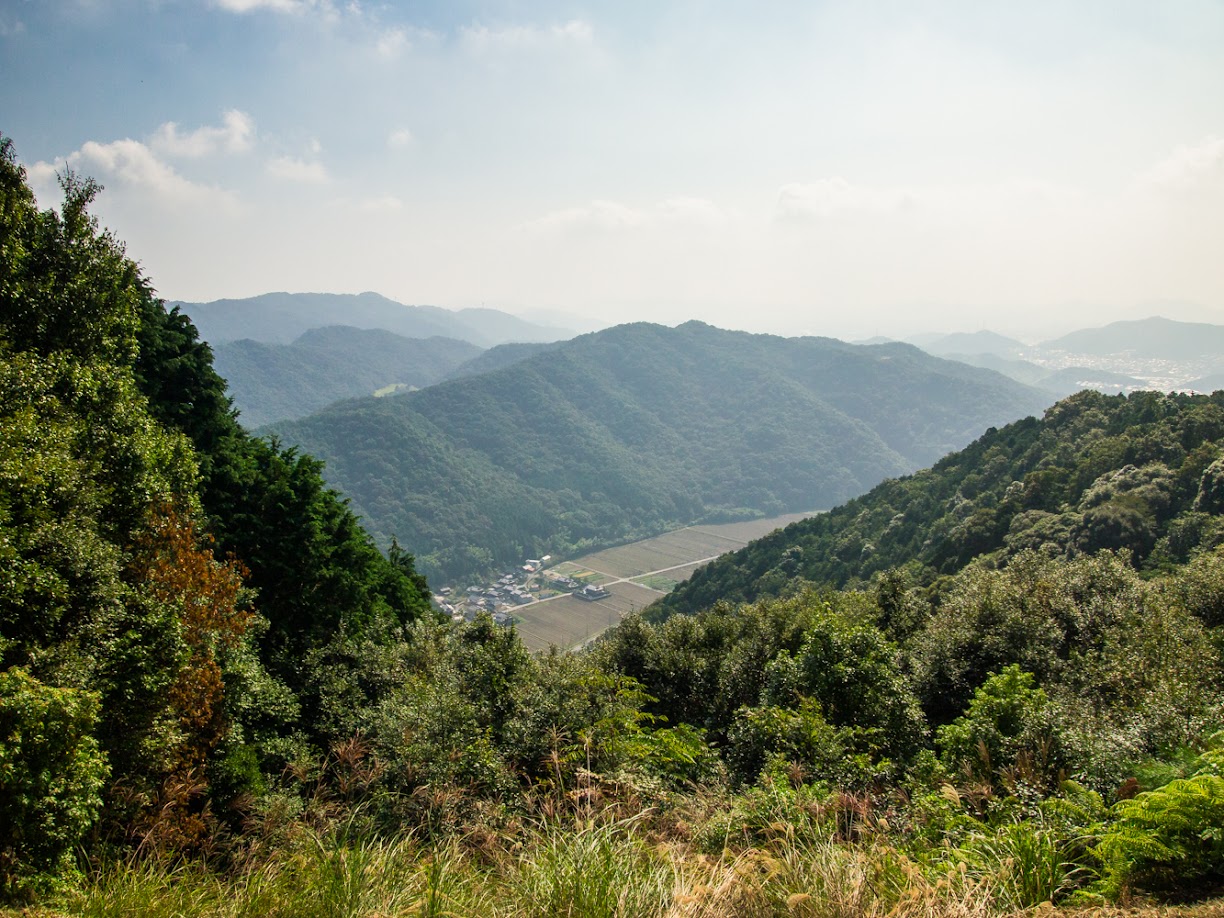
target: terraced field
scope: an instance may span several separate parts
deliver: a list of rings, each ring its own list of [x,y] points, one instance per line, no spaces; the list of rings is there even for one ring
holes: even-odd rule
[[[584,582],[600,585],[613,595],[593,603],[565,594],[519,607],[514,613],[517,629],[529,649],[541,650],[553,645],[569,648],[582,645],[616,623],[628,612],[642,608],[690,577],[696,569],[716,556],[735,549],[780,527],[813,514],[803,513],[745,522],[688,527],[645,540],[597,552],[556,565],[552,571]]]

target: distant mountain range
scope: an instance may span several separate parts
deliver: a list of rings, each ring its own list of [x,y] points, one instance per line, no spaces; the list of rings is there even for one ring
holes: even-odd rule
[[[675,329],[641,323],[585,335],[500,369],[401,395],[340,403],[317,414],[272,428],[282,439],[326,460],[328,480],[348,495],[370,529],[385,543],[393,536],[417,555],[424,571],[444,582],[544,552],[558,554],[632,539],[701,520],[724,520],[833,506],[887,477],[915,470],[973,439],[985,428],[1043,410],[1053,398],[992,372],[933,357],[903,343],[864,348],[825,338],[785,338],[726,331],[692,321]]]
[[[242,299],[224,299],[206,303],[170,302],[189,315],[203,339],[214,345],[244,339],[265,343],[289,344],[306,332],[319,327],[342,325],[367,329],[382,329],[409,338],[444,337],[466,341],[485,349],[501,343],[554,341],[572,337],[572,330],[540,326],[496,309],[473,308],[454,311],[432,306],[408,306],[372,292],[358,294],[275,293]]]
[[[375,394],[378,390],[393,386],[419,388],[442,380],[454,370],[484,353],[474,344],[446,337],[407,338],[384,330],[333,326],[306,331],[290,344],[264,343],[246,339],[214,345],[214,367],[226,382],[243,426],[251,429],[274,421],[299,418],[338,400]]]
[[[1187,388],[1206,390],[1213,372],[1224,371],[1224,325],[1184,322],[1155,317],[1143,320],[1115,322],[1100,328],[1083,329],[1033,345],[986,330],[968,334],[930,334],[911,337],[909,341],[933,354],[992,369],[1018,380],[1064,396],[1088,387],[1109,394],[1124,393],[1146,388],[1167,389]]]
[[[1100,328],[1080,330],[1042,343],[1040,349],[1099,356],[1130,355],[1147,359],[1181,360],[1224,356],[1224,325],[1183,322],[1156,317],[1132,321],[1119,321]]]
[[[943,356],[958,354],[991,354],[1008,358],[1015,357],[1029,349],[1023,342],[985,329],[974,333],[954,333],[935,336],[919,336],[909,340],[929,353]]]
[[[1197,392],[1204,392],[1208,393],[1224,389],[1224,373],[1214,373],[1206,376],[1197,378],[1187,383],[1186,388],[1191,389]]]

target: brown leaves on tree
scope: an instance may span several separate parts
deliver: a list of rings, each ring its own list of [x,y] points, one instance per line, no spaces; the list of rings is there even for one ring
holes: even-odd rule
[[[196,792],[187,796],[199,799],[207,788],[200,780],[207,757],[229,730],[223,712],[223,676],[219,657],[240,643],[254,616],[243,581],[247,571],[237,559],[218,560],[209,546],[211,538],[200,533],[192,517],[179,508],[165,503],[154,510],[147,531],[136,547],[134,571],[149,598],[177,608],[186,655],[167,699],[177,718],[182,737],[162,789],[178,788],[180,793],[164,795],[155,823],[174,823],[178,828],[163,824],[155,834],[171,834],[179,847],[194,827],[204,829],[197,808],[180,791],[190,785]]]

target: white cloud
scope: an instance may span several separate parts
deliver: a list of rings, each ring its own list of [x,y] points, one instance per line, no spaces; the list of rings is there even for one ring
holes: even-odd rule
[[[395,26],[384,30],[378,35],[375,45],[378,54],[385,58],[393,58],[398,56],[403,52],[411,47],[407,31],[402,27]]]
[[[213,0],[216,6],[226,11],[243,14],[262,9],[285,13],[299,13],[321,5],[314,0]]]
[[[368,213],[390,213],[402,210],[404,205],[400,199],[391,195],[364,199],[358,203],[358,210]]]
[[[702,198],[678,197],[665,200],[654,209],[658,219],[670,222],[713,227],[721,227],[730,223],[730,216],[714,202]]]
[[[727,225],[731,217],[712,201],[699,198],[677,197],[664,200],[647,208],[634,208],[614,201],[596,200],[587,205],[555,211],[520,225],[519,229],[532,233],[553,234],[595,232],[617,232],[649,228],[686,226],[691,227],[719,227]]]
[[[317,161],[305,161],[286,156],[271,159],[267,165],[268,173],[279,179],[307,184],[325,184],[330,180],[324,165]]]
[[[464,26],[460,31],[461,44],[470,52],[477,55],[502,49],[527,49],[554,46],[590,46],[594,40],[594,29],[590,23],[579,20],[571,20],[564,23],[547,26],[517,25],[492,28],[484,25]]]
[[[229,153],[243,152],[251,148],[255,131],[254,121],[251,116],[238,110],[230,110],[223,113],[222,125],[217,127],[205,126],[188,133],[180,133],[177,122],[166,122],[159,127],[151,139],[150,144],[153,149],[163,154],[190,157],[200,157],[214,154],[219,151]]]
[[[1195,145],[1179,147],[1168,157],[1140,176],[1141,185],[1159,190],[1181,194],[1197,192],[1224,191],[1224,138],[1210,137]]]
[[[850,214],[881,214],[900,210],[912,204],[912,197],[906,192],[853,185],[840,176],[805,184],[795,183],[784,185],[778,193],[776,212],[779,218],[789,220],[828,219]]]
[[[646,220],[645,213],[612,201],[594,200],[589,205],[555,211],[521,225],[521,229],[531,232],[548,233],[564,233],[576,230],[618,231],[641,226]]]
[[[237,206],[237,197],[231,192],[194,182],[181,175],[171,166],[163,161],[145,144],[129,138],[108,143],[87,142],[77,151],[52,163],[36,162],[29,170],[32,182],[44,186],[49,184],[55,175],[67,168],[98,179],[102,184],[146,191],[162,202],[175,205],[210,206],[232,209]]]
[[[0,37],[11,37],[19,35],[25,32],[25,26],[23,22],[17,19],[9,20],[7,16],[0,17]]]
[[[388,147],[401,150],[409,148],[414,145],[416,139],[411,131],[406,128],[401,128],[391,132],[388,136],[387,141]]]

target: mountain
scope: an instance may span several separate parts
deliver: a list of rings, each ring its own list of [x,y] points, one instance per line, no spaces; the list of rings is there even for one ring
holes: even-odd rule
[[[1157,317],[1147,319],[1115,322],[1101,328],[1080,330],[1040,344],[1042,349],[1106,357],[1125,354],[1145,359],[1185,360],[1203,357],[1215,357],[1224,353],[1224,325],[1183,322]]]
[[[918,340],[911,341],[927,351],[938,356],[945,356],[953,354],[988,354],[1012,359],[1029,348],[1022,342],[987,330],[972,333],[953,333],[940,336],[932,339],[928,336],[923,336],[920,345]]]
[[[801,521],[710,563],[656,605],[649,614],[659,617],[705,608],[719,601],[749,601],[791,592],[804,582],[837,588],[868,585],[877,576],[898,568],[912,581],[925,585],[958,571],[973,559],[990,556],[998,563],[1027,548],[1068,559],[1104,549],[1119,549],[1156,568],[1187,561],[1195,547],[1224,544],[1224,394],[1197,396],[1148,392],[1113,397],[1086,390],[1054,405],[1040,421],[1031,417],[987,433],[975,442],[914,476],[888,481],[827,514]]]
[[[1026,360],[1012,359],[989,353],[964,353],[951,352],[938,355],[946,359],[955,360],[975,366],[993,370],[1024,384],[1047,388],[1041,385],[1041,381],[1050,375],[1050,371],[1046,368]]]
[[[994,373],[932,357],[907,344],[859,347],[824,338],[785,338],[726,331],[692,321],[675,329],[640,323],[589,334],[497,371],[397,396],[343,403],[305,419],[276,425],[274,433],[326,460],[329,480],[351,498],[354,508],[382,541],[397,537],[430,575],[450,580],[492,565],[625,541],[701,520],[725,520],[831,506],[886,478],[917,468],[966,443],[980,430],[1042,409],[1050,398]]]
[[[437,382],[481,353],[477,345],[441,336],[425,339],[407,338],[379,329],[361,329],[344,326],[331,326],[308,331],[289,344],[264,343],[246,339],[214,345],[214,368],[228,383],[229,392],[245,426],[252,428],[277,420],[299,418],[338,400],[374,394],[379,389],[396,384],[416,389]]]
[[[313,328],[338,325],[382,329],[410,338],[448,337],[487,347],[510,341],[552,341],[570,337],[571,332],[536,325],[500,311],[488,309],[469,309],[456,312],[432,306],[408,306],[371,292],[358,294],[290,293],[278,292],[242,299],[226,299],[203,303],[171,302],[191,318],[203,339],[214,345],[224,342],[246,339],[267,343],[287,344]]]
[[[1195,379],[1186,384],[1185,388],[1192,389],[1196,391],[1209,393],[1219,390],[1224,389],[1224,373],[1216,373]]]
[[[452,379],[474,376],[500,369],[520,362],[537,354],[556,348],[561,342],[549,343],[510,343],[498,345],[482,352],[454,369],[446,377]]]

